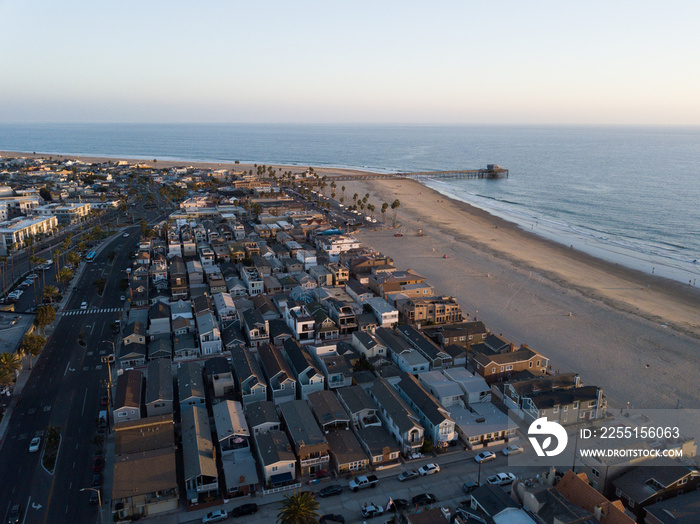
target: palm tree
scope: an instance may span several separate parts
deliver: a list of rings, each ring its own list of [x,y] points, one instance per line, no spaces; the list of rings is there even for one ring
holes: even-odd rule
[[[384,223],[385,223],[386,217],[386,212],[389,207],[389,204],[386,202],[385,201],[382,205],[380,210],[382,214],[382,218]]]
[[[12,381],[16,377],[16,373],[22,368],[20,356],[16,353],[4,352],[0,354],[0,374],[5,385]]]
[[[73,276],[72,271],[66,267],[62,267],[58,274],[57,279],[62,285],[65,289],[67,285],[70,281]]]
[[[68,261],[76,270],[80,262],[80,256],[77,252],[71,251],[67,256]]]
[[[50,303],[53,303],[54,300],[59,293],[59,292],[58,288],[52,285],[48,285],[43,288],[42,298],[49,298]]]
[[[393,227],[397,226],[396,225],[396,218],[397,210],[400,206],[400,202],[397,198],[391,205],[391,209],[393,210]]]
[[[320,516],[317,512],[320,506],[313,496],[312,492],[306,492],[296,491],[298,492],[285,496],[283,503],[283,507],[277,515],[277,524],[312,524],[317,523]]]

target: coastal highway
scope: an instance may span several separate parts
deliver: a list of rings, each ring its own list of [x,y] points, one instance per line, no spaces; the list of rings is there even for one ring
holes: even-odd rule
[[[100,397],[106,393],[107,367],[99,358],[112,353],[112,345],[104,341],[117,341],[109,326],[119,317],[123,306],[119,284],[130,261],[129,256],[136,246],[138,227],[132,227],[128,238],[118,237],[109,242],[93,262],[87,264],[57,324],[22,393],[0,452],[0,478],[4,487],[0,492],[0,518],[4,518],[12,505],[19,504],[24,508],[24,523],[72,523],[94,522],[98,519],[97,506],[88,504],[89,492],[80,492],[80,488],[91,487],[93,455],[98,448],[93,442],[96,434],[96,421],[100,408]],[[43,436],[48,425],[61,427],[62,440],[54,474],[50,475],[41,465],[41,457],[46,444],[44,438],[39,453],[28,452],[29,441],[36,435]],[[107,283],[103,297],[98,295],[92,282],[99,277],[106,279]],[[113,264],[108,262],[108,255],[113,250],[116,254]],[[78,341],[81,332],[85,341],[84,348]],[[81,309],[81,302],[87,302],[89,308]]]

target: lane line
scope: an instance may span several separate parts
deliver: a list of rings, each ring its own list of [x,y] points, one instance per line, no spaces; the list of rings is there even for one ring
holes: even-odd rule
[[[85,408],[88,391],[87,388],[85,392],[84,399],[81,414],[81,416],[84,416],[84,410]]]

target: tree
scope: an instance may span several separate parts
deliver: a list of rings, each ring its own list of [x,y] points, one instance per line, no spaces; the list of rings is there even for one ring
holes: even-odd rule
[[[0,354],[0,380],[2,380],[3,385],[7,385],[15,380],[16,374],[22,367],[20,356],[16,353],[4,352]]]
[[[385,202],[384,202],[380,210],[382,214],[382,218],[384,223],[385,223],[386,215],[385,217],[386,212],[389,207],[389,204]]]
[[[400,202],[397,198],[391,205],[391,209],[393,210],[393,227],[397,226],[396,225],[396,218],[397,210],[400,206]]]
[[[317,523],[320,516],[317,512],[320,506],[313,496],[310,492],[304,492],[298,491],[290,495],[285,496],[282,508],[277,516],[277,524],[310,524]]]
[[[77,268],[80,262],[80,255],[74,251],[70,251],[72,252],[68,253],[67,258],[68,262],[75,268]]]
[[[47,187],[43,187],[39,189],[39,193],[42,199],[48,202],[53,200],[50,191]]]
[[[19,349],[22,354],[30,357],[30,370],[31,368],[31,362],[33,357],[40,355],[46,342],[45,338],[41,336],[33,334],[29,334],[24,336],[20,344],[20,348]],[[53,311],[52,306],[44,306],[49,308]],[[55,310],[54,315],[55,317]]]
[[[52,285],[48,285],[43,288],[42,299],[44,298],[48,298],[51,304],[53,303],[54,299],[58,296],[59,292],[58,288]]]
[[[44,305],[37,308],[36,313],[35,323],[44,333],[44,328],[55,320],[56,316],[56,311],[52,305]]]
[[[63,286],[65,288],[70,281],[72,279],[73,275],[72,271],[66,267],[62,267],[58,274],[57,279]]]

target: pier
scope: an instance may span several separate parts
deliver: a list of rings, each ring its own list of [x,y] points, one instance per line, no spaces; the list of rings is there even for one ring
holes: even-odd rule
[[[494,164],[489,164],[486,169],[466,170],[433,171],[419,172],[409,172],[390,174],[370,174],[354,175],[332,176],[328,178],[337,181],[368,180],[405,178],[416,179],[421,178],[444,179],[493,179],[508,178],[509,174],[508,170]]]

